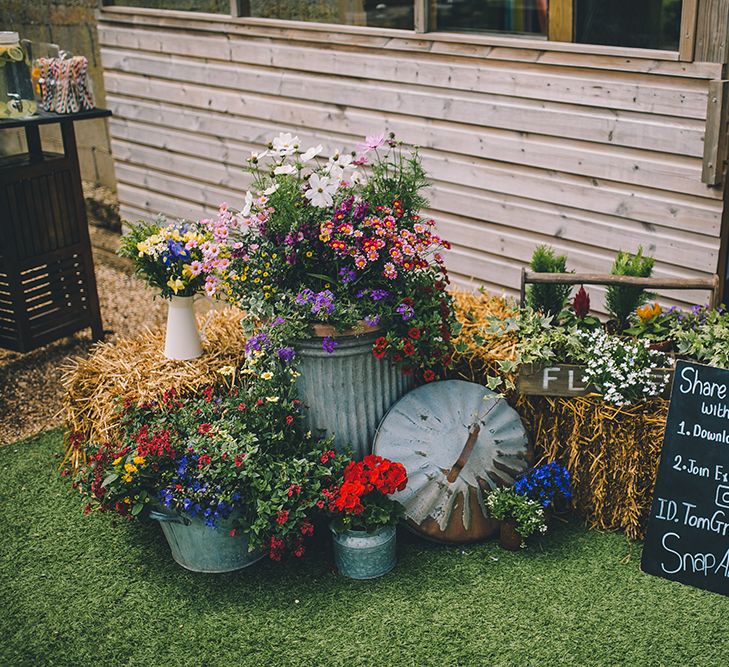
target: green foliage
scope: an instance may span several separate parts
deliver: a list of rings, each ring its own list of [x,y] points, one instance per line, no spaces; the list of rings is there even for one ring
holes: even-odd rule
[[[565,307],[571,290],[571,285],[545,284],[528,285],[527,294],[527,304],[537,311],[549,315],[556,316],[560,314]],[[566,273],[566,255],[558,256],[550,246],[540,245],[535,248],[530,265],[532,271],[542,273]]]
[[[695,309],[691,316],[686,317],[679,321],[679,327],[673,332],[679,354],[688,356],[702,363],[722,368],[729,368],[729,313],[723,310]]]
[[[637,308],[646,303],[650,296],[642,287],[634,286],[612,285],[607,287],[606,298],[606,306],[609,312],[617,321],[622,331],[627,327],[630,315],[635,312]],[[643,248],[639,246],[637,253],[633,254],[625,251],[619,251],[615,259],[611,273],[617,276],[650,277],[652,272],[655,261],[653,257],[643,255]]]
[[[513,488],[499,488],[490,492],[485,499],[485,505],[491,517],[503,521],[513,521],[516,525],[516,531],[524,540],[534,534],[547,532],[543,508],[537,501],[531,500],[526,496],[517,494]],[[521,546],[525,546],[524,541]]]

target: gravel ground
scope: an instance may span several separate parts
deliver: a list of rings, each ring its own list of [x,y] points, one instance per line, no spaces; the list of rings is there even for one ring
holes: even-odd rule
[[[9,443],[61,424],[61,415],[63,389],[61,383],[61,368],[68,357],[88,354],[92,346],[90,328],[26,354],[0,350],[0,445]],[[163,325],[166,313],[165,302],[154,298],[154,291],[146,286],[142,281],[106,264],[97,254],[95,258],[97,283],[103,322],[108,340],[131,335],[143,328]]]

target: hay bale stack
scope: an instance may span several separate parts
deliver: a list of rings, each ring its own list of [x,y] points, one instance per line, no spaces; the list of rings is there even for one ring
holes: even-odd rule
[[[165,391],[173,388],[181,394],[190,393],[220,381],[219,369],[226,366],[239,366],[244,357],[245,338],[240,322],[242,316],[240,310],[229,308],[213,312],[204,331],[203,342],[204,353],[200,358],[186,361],[169,360],[163,355],[165,333],[163,329],[147,330],[132,338],[97,344],[89,356],[71,359],[64,369],[63,382],[65,390],[64,409],[68,441],[65,462],[75,468],[86,459],[83,444],[104,442],[112,439],[119,416],[118,405],[125,400],[136,402],[161,400]],[[206,316],[198,319],[201,330]]]

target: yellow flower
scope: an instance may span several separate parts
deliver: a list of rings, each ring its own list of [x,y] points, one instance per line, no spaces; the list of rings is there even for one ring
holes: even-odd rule
[[[274,253],[271,255],[272,259],[277,259],[278,255],[275,253]]]
[[[122,458],[123,457],[118,457],[111,463],[115,466],[117,465],[121,462]]]
[[[234,372],[235,370],[233,366],[225,366],[218,369],[218,373],[225,376],[231,376]]]
[[[253,282],[256,284],[260,283],[261,282],[260,278],[256,277]]]
[[[267,401],[272,403],[276,403],[279,401],[279,397],[277,396],[273,396],[271,397],[267,397],[266,399]]]
[[[191,266],[192,265],[186,264],[184,265],[183,266],[182,273],[183,277],[188,278],[192,278],[193,276],[193,272]]]
[[[643,324],[661,315],[662,311],[661,306],[657,303],[651,304],[653,305],[648,304],[641,307],[637,309],[636,313]]]
[[[311,251],[307,251],[306,253],[306,257],[309,258],[311,258],[313,256],[313,252]]]
[[[273,377],[273,373],[269,371],[265,371],[267,372],[262,373],[260,377],[265,380],[269,380]]]
[[[247,368],[245,368],[240,371],[242,375],[243,374],[247,375],[251,375],[255,374],[255,371],[253,369]]]
[[[178,291],[184,290],[185,286],[184,282],[180,278],[175,279],[171,278],[167,281],[167,284],[173,291],[177,295]]]
[[[134,465],[128,463],[124,465],[124,470],[128,473],[133,473],[138,471],[138,468]]]
[[[133,460],[134,464],[138,465],[139,466],[144,466],[145,464],[145,458],[142,456],[135,456]]]
[[[128,474],[126,474],[122,476],[122,480],[127,483],[131,482],[133,478],[132,479],[132,475]]]
[[[125,504],[129,504],[131,503],[131,499],[129,497],[125,497],[123,500],[123,501]]]

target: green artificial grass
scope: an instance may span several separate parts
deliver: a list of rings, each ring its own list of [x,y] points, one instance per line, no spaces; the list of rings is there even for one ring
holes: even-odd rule
[[[326,535],[301,559],[278,564],[266,561],[229,575],[203,575],[186,572],[173,562],[158,525],[122,522],[109,515],[82,515],[82,500],[57,476],[54,455],[61,447],[61,433],[54,431],[0,450],[0,665],[206,666],[273,665],[728,665],[729,599],[640,573],[641,544],[629,543],[622,535],[587,532],[578,525],[563,525],[530,550],[514,554],[502,551],[495,542],[465,547],[446,547],[425,542],[401,531],[397,570],[378,580],[356,583],[333,574]]]

